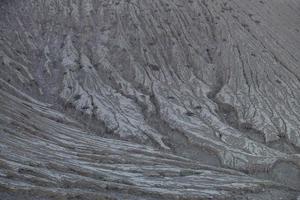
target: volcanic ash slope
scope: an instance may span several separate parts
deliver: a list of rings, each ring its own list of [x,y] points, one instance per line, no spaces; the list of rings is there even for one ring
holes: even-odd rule
[[[70,0],[1,0],[0,6],[0,199],[8,200],[101,199],[142,199],[146,200],[163,199],[275,199],[293,200],[300,196],[300,4],[297,0]]]

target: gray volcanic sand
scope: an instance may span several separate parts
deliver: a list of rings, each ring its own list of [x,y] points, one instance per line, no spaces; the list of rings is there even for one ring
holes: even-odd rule
[[[177,199],[191,200],[196,199],[237,199],[296,200],[300,196],[300,1],[294,0],[88,0],[0,0],[0,200],[128,199],[132,200]]]

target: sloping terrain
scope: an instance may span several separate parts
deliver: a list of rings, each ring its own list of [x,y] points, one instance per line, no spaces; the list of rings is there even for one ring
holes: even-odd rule
[[[291,200],[300,198],[300,12],[300,2],[295,0],[69,0],[0,0],[0,199],[10,200],[15,199],[131,199],[278,199]]]

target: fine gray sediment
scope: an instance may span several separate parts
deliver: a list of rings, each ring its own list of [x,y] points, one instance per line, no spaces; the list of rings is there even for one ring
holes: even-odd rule
[[[300,197],[300,2],[296,0],[134,0],[0,0],[0,199],[8,200],[19,199],[38,200],[43,199],[187,199],[275,199],[294,200]]]

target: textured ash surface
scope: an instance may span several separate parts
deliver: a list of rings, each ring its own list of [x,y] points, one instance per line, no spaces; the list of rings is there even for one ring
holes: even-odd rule
[[[70,199],[225,199],[275,199],[292,200],[300,198],[300,12],[300,0],[94,0],[0,0],[0,199],[8,200],[19,199],[37,200]]]

